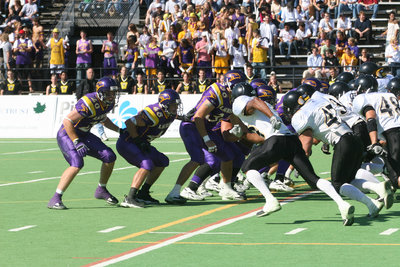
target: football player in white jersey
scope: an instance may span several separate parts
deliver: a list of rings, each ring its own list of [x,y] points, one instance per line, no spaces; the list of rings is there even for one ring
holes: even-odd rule
[[[390,80],[394,78],[394,76],[390,74],[385,73],[383,68],[378,66],[376,63],[369,61],[364,63],[360,66],[359,73],[361,74],[365,74],[373,76],[377,80],[378,86],[378,92],[382,92],[386,94],[387,90],[386,88]]]
[[[376,87],[370,86],[359,87],[358,93],[353,102],[354,111],[361,115],[365,119],[371,142],[369,149],[377,155],[386,154],[379,141],[379,136],[383,137],[387,143],[387,147],[386,164],[389,174],[388,176],[395,190],[400,187],[400,146],[400,109],[397,97],[391,93],[384,93],[376,92]]]
[[[367,206],[371,217],[376,217],[384,204],[367,196],[358,189],[370,190],[378,194],[384,201],[386,207],[390,208],[393,203],[393,195],[391,191],[389,182],[375,183],[362,179],[364,175],[373,175],[364,170],[359,170],[361,165],[363,150],[362,144],[359,138],[353,135],[352,131],[347,124],[342,121],[333,107],[329,100],[323,98],[313,99],[304,98],[297,92],[290,92],[284,96],[283,104],[288,116],[293,115],[291,122],[298,134],[307,155],[311,155],[311,149],[313,142],[313,138],[332,145],[334,148],[331,171],[332,183],[337,192],[352,199],[362,202]]]
[[[277,207],[270,204],[273,200],[266,185],[257,170],[267,165],[275,163],[282,159],[286,160],[295,167],[310,186],[314,188],[316,187],[332,198],[338,205],[345,226],[353,224],[354,211],[354,207],[342,199],[333,187],[331,183],[318,177],[315,173],[313,168],[305,153],[297,136],[288,129],[283,123],[277,112],[268,104],[256,97],[250,86],[249,90],[246,83],[234,86],[232,94],[234,98],[233,109],[233,113],[239,117],[248,127],[253,127],[258,131],[263,143],[252,151],[249,156],[242,165],[242,170],[246,175],[248,180],[263,194],[266,199],[266,203],[263,209],[259,214],[261,216],[268,214],[271,208]]]

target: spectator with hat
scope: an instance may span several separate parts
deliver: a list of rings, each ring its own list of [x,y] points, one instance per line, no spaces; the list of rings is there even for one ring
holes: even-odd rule
[[[33,45],[31,40],[28,37],[25,31],[21,29],[18,33],[19,37],[13,44],[13,51],[16,56],[16,60],[17,76],[22,82],[26,80],[28,81],[29,91],[33,92],[31,77],[30,73],[31,73],[32,64],[31,53]]]
[[[50,38],[46,45],[46,48],[50,48],[51,51],[50,56],[50,71],[52,74],[55,73],[61,73],[61,72],[64,68],[65,61],[64,56],[64,39],[59,36],[60,32],[58,28],[54,28],[52,32],[53,36],[54,37]]]

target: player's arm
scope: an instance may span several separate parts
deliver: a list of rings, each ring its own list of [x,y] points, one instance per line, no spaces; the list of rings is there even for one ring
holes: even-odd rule
[[[376,118],[376,113],[374,109],[370,106],[366,106],[363,111],[367,124],[367,128],[371,142],[371,144],[375,144],[378,143],[377,123]]]
[[[207,147],[210,152],[214,152],[216,151],[216,147],[215,143],[211,140],[210,139],[207,133],[205,126],[205,122],[204,122],[206,115],[210,114],[213,109],[215,108],[209,100],[205,100],[196,112],[194,116],[193,117],[196,127],[199,133]]]
[[[105,127],[116,132],[120,132],[120,128],[117,126],[107,117],[103,123]]]
[[[137,129],[138,126],[144,126],[146,125],[145,122],[141,117],[141,113],[137,114],[139,115],[134,116],[129,119],[125,121],[127,131],[132,138],[135,138],[139,136]]]
[[[308,129],[305,131],[300,135],[299,134],[299,138],[302,144],[303,149],[308,157],[311,156],[312,152],[313,138],[313,134],[311,129]]]
[[[269,118],[271,124],[274,129],[279,129],[281,126],[281,122],[272,112],[265,102],[260,99],[256,97],[255,96],[252,100],[247,103],[245,110],[245,115],[249,115],[253,114],[255,110],[257,110],[261,112]]]
[[[73,141],[79,138],[75,130],[74,125],[79,121],[84,118],[81,114],[80,115],[76,109],[75,109],[69,113],[64,119],[63,121],[63,125],[67,134],[72,141]]]

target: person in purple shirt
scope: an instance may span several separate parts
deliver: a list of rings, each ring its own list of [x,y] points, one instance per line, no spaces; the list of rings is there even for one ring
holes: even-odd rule
[[[107,40],[104,41],[102,47],[101,52],[104,53],[103,67],[104,71],[103,75],[106,76],[111,76],[115,79],[118,72],[117,64],[116,61],[116,57],[118,54],[118,45],[114,40],[114,35],[112,32],[108,32],[107,35]]]
[[[134,175],[130,190],[121,205],[122,207],[135,208],[142,208],[147,204],[159,204],[159,201],[151,197],[149,193],[150,188],[169,164],[169,160],[167,156],[159,151],[150,144],[154,139],[158,138],[164,134],[182,109],[181,101],[178,93],[171,89],[166,89],[158,96],[158,103],[153,104],[146,107],[136,115],[132,117],[125,122],[127,127],[120,136],[117,142],[116,147],[119,154],[129,163],[140,169]]]
[[[85,75],[82,77],[82,72],[85,74],[86,70],[90,67],[91,67],[92,59],[93,47],[91,42],[92,41],[87,39],[87,34],[84,30],[80,30],[80,35],[81,39],[79,39],[76,43],[76,56],[77,54],[76,62],[76,66],[77,70],[76,74],[77,84],[79,85],[81,80],[86,78]]]
[[[103,162],[100,173],[100,177],[99,184],[94,195],[96,199],[105,199],[110,205],[115,205],[119,202],[114,196],[110,194],[106,187],[108,181],[112,173],[116,157],[115,153],[101,141],[102,140],[90,132],[90,129],[96,124],[101,122],[109,129],[117,132],[121,130],[110,121],[106,114],[114,108],[118,90],[118,86],[116,82],[108,77],[104,77],[97,82],[96,87],[96,92],[85,94],[76,104],[74,110],[69,113],[63,121],[63,123],[57,134],[57,141],[60,149],[70,166],[66,169],[62,175],[54,195],[50,200],[47,206],[48,208],[62,210],[67,208],[62,201],[62,195],[85,164],[83,158],[87,155],[98,159]]]
[[[205,162],[203,148],[207,149],[209,153],[214,153],[221,161],[221,172],[224,183],[219,195],[224,199],[242,199],[244,198],[231,188],[232,166],[232,161],[234,157],[231,144],[223,140],[222,136],[213,130],[221,120],[225,120],[229,119],[233,124],[239,124],[239,119],[232,114],[231,88],[236,84],[240,82],[244,82],[246,78],[243,72],[235,70],[228,71],[224,76],[225,85],[217,82],[208,87],[195,107],[189,113],[180,125],[180,135],[191,158],[191,160],[182,168],[175,185],[171,192],[167,196],[165,201],[170,204],[184,204],[187,200],[179,195],[181,187],[187,180],[196,168]]]

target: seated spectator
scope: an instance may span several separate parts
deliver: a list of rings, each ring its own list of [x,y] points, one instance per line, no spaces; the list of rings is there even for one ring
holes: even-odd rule
[[[336,52],[336,46],[332,44],[331,43],[331,39],[327,38],[326,40],[325,38],[325,43],[321,48],[321,56],[324,57],[325,57],[326,51],[328,51],[330,48],[335,54]]]
[[[305,30],[305,26],[304,22],[300,22],[299,25],[299,27],[296,32],[295,39],[295,44],[296,54],[299,54],[298,49],[304,47],[306,48],[308,53],[311,53],[311,42],[310,38],[312,35],[310,29]]]
[[[338,75],[338,69],[333,67],[334,68],[330,68],[328,73],[329,81],[328,80],[329,85],[333,85],[331,84],[335,83],[335,81]]]
[[[337,56],[336,58],[332,49],[328,49],[326,52],[326,54],[323,60],[322,67],[323,67],[322,72],[325,76],[329,77],[330,71],[330,69],[334,68],[339,66],[339,62],[337,58]]]
[[[343,32],[347,37],[352,37],[353,32],[352,28],[352,24],[349,16],[344,13],[342,13],[337,20],[337,24],[336,29],[337,27],[337,31]]]
[[[178,85],[176,89],[176,92],[182,94],[192,94],[196,93],[195,91],[195,87],[192,81],[191,80],[190,74],[189,74],[185,72],[182,76],[183,80]]]
[[[345,50],[345,53],[342,55],[340,63],[343,68],[343,71],[347,72],[351,72],[355,70],[354,66],[357,66],[358,62],[358,60],[355,56],[351,51],[349,47],[348,46]]]
[[[387,29],[381,34],[381,38],[382,37],[386,35],[386,45],[388,45],[393,37],[398,37],[399,31],[399,22],[395,17],[395,13],[393,10],[389,15],[389,19]]]
[[[152,94],[158,94],[165,90],[166,89],[174,89],[171,83],[165,79],[165,74],[164,70],[160,69],[158,69],[157,72],[157,79],[154,80],[150,89]]]
[[[348,46],[351,50],[352,52],[356,57],[357,59],[359,56],[359,49],[356,43],[356,42],[355,38],[352,37],[348,39]]]
[[[119,92],[130,94],[134,93],[133,92],[134,83],[134,79],[130,76],[127,74],[129,73],[127,67],[123,66],[120,71],[119,75],[118,75],[116,80],[119,88]]]
[[[274,89],[276,93],[281,93],[283,92],[280,84],[277,79],[276,73],[273,70],[270,74],[270,78],[268,84],[268,86],[270,86]]]
[[[247,79],[248,84],[249,83],[253,80],[259,78],[259,76],[255,74],[254,67],[250,64],[248,63],[244,65],[244,72]]]
[[[206,72],[204,69],[199,69],[198,72],[198,79],[196,79],[195,88],[195,92],[201,94],[206,90],[211,83],[209,79],[207,79]]]
[[[364,36],[367,40],[367,43],[370,43],[371,38],[372,34],[372,26],[371,22],[366,16],[364,11],[362,11],[359,13],[359,17],[354,24],[355,36],[354,36],[358,41],[359,42],[361,37],[362,39]]]
[[[283,8],[281,12],[281,16],[282,22],[280,26],[281,29],[284,28],[284,25],[287,24],[289,25],[291,29],[296,30],[297,28],[297,24],[296,22],[299,16],[299,15],[298,11],[294,8],[293,3],[292,1],[289,1],[286,6],[286,7]]]
[[[320,20],[319,25],[319,31],[321,32],[325,32],[330,40],[332,37],[334,33],[334,27],[335,29],[334,23],[332,19],[330,19],[329,13],[324,13],[324,15],[323,19]]]
[[[361,50],[361,55],[359,57],[359,61],[360,65],[361,65],[366,62],[371,61],[371,57],[367,50],[367,48],[366,50],[365,48]]]
[[[302,12],[304,12],[307,17],[310,13],[315,13],[313,12],[314,10],[314,6],[313,8],[312,0],[301,0],[299,1],[299,5],[301,8]]]
[[[338,10],[339,0],[328,0],[328,13],[330,14],[334,14],[334,18],[338,18]]]
[[[322,64],[323,60],[316,47],[312,48],[312,54],[308,56],[307,60],[307,64],[308,68],[307,70],[303,72],[303,78],[306,79],[312,77],[316,77],[314,78],[320,79],[323,77],[322,72]]]
[[[38,8],[36,4],[36,3],[33,2],[33,0],[28,0],[28,2],[23,6],[19,15],[20,16],[22,21],[31,25],[32,23],[33,18],[38,14]]]
[[[266,74],[265,70],[268,52],[268,40],[264,38],[261,38],[260,34],[258,29],[253,31],[253,38],[251,44],[251,60],[252,64],[255,69],[255,74],[260,76],[260,77],[264,79],[266,78]]]
[[[348,45],[347,40],[346,40],[343,32],[339,31],[337,32],[336,45],[336,56],[339,58],[341,58],[342,54],[344,53],[345,47],[349,46]]]
[[[289,59],[291,54],[291,51],[293,47],[294,43],[295,34],[294,30],[290,29],[290,26],[287,24],[285,24],[284,29],[280,31],[279,38],[280,40],[279,47],[281,55],[285,55],[285,49],[287,46],[288,50],[288,51],[286,55],[286,59]]]
[[[390,41],[390,44],[386,46],[385,53],[385,58],[387,58],[387,62],[391,68],[392,75],[395,76],[400,77],[400,46],[399,46],[397,38],[393,37]]]
[[[379,6],[378,4],[379,0],[359,0],[358,3],[357,8],[357,12],[359,13],[363,10],[373,10],[372,20],[376,18]]]
[[[325,32],[319,32],[318,35],[317,39],[315,40],[314,47],[318,48],[319,52],[320,54],[321,52],[321,47],[325,45],[325,41],[327,38],[327,36]]]
[[[238,39],[234,39],[231,46],[229,48],[229,55],[231,56],[232,60],[232,68],[241,69],[242,69],[245,64],[246,64],[247,54],[247,50],[245,45],[244,44],[240,44]]]
[[[317,19],[319,21],[323,19],[323,13],[326,13],[327,11],[328,5],[327,7],[328,0],[313,0],[313,5],[315,9],[315,19]]]
[[[75,90],[76,90],[75,85],[73,81],[68,80],[67,72],[65,71],[63,71],[60,76],[60,80],[58,85],[59,87],[59,94],[64,95],[72,95]]]
[[[0,95],[21,95],[22,93],[22,88],[21,84],[18,79],[17,80],[14,73],[10,68],[7,72],[7,79],[4,80],[4,82],[0,83]]]
[[[60,91],[60,87],[59,89],[57,74],[52,74],[51,77],[51,82],[46,88],[46,95],[57,95]]]
[[[144,73],[140,71],[136,73],[136,83],[134,86],[133,94],[148,94],[148,87],[146,83],[144,81]]]
[[[358,0],[340,0],[339,6],[338,13],[341,14],[347,11],[351,11],[352,13],[352,18],[354,19],[356,18],[357,10],[357,4]]]

